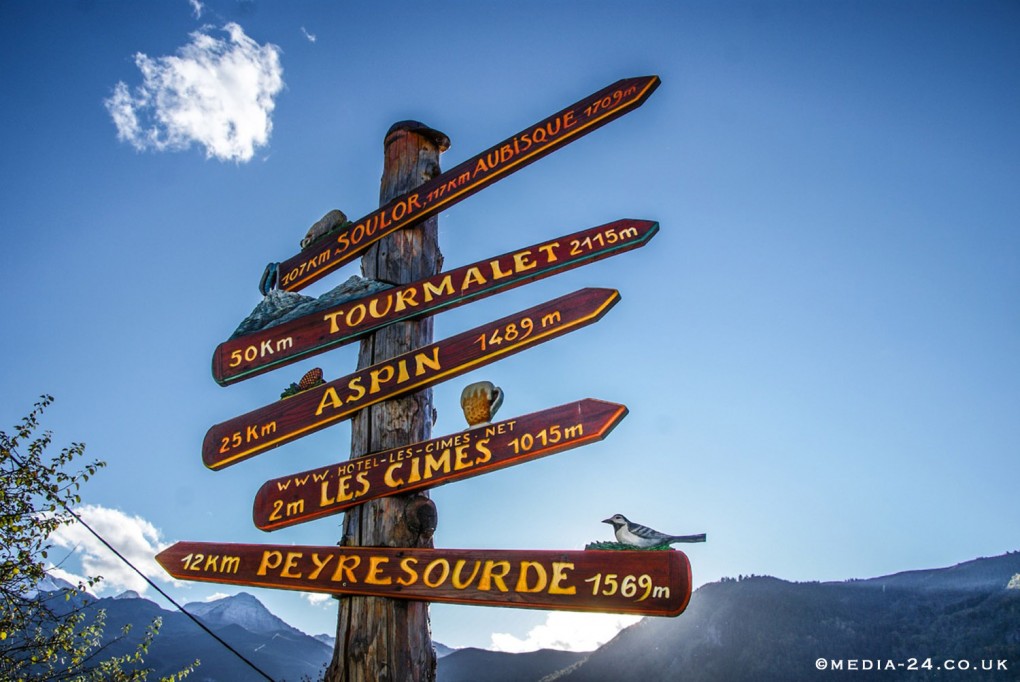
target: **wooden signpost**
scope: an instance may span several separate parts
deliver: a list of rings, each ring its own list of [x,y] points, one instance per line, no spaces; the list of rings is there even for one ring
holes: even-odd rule
[[[203,462],[211,469],[223,468],[346,419],[367,406],[431,386],[597,321],[619,300],[619,292],[613,289],[587,288],[393,358],[216,425],[207,432],[202,448]]]
[[[254,523],[260,529],[270,531],[337,513],[371,499],[440,485],[526,462],[604,439],[628,412],[624,405],[592,399],[586,399],[515,418],[481,426],[458,433],[267,481],[256,494],[253,512]]]
[[[257,493],[253,508],[254,525],[267,532],[347,510],[342,546],[300,546],[178,542],[155,557],[177,579],[324,593],[340,596],[337,645],[324,679],[366,682],[383,678],[434,682],[436,669],[425,602],[673,616],[683,612],[691,596],[691,564],[679,551],[563,551],[432,549],[437,513],[425,490],[602,440],[628,413],[623,404],[587,399],[432,439],[431,386],[598,321],[621,297],[615,289],[583,289],[434,343],[430,315],[644,245],[658,230],[657,222],[621,219],[441,273],[436,214],[464,198],[641,105],[660,83],[656,75],[620,80],[439,175],[439,153],[448,147],[448,137],[410,120],[393,126],[384,141],[384,170],[379,209],[315,240],[298,254],[267,269],[260,289],[300,290],[361,255],[366,277],[396,285],[220,344],[213,356],[213,377],[226,386],[361,338],[360,370],[210,427],[202,446],[203,462],[212,470],[224,468],[353,416],[351,460],[270,480]]]
[[[361,297],[302,317],[224,342],[218,346],[213,356],[212,371],[217,382],[225,386],[343,345],[394,322],[433,314],[540,279],[643,246],[658,231],[658,224],[652,221],[624,219],[564,236],[471,264],[415,282]]]
[[[470,550],[268,545],[178,542],[155,557],[168,573],[178,579],[346,595],[366,595],[446,603],[669,616],[682,613],[691,596],[691,567],[685,554],[678,551],[589,551]]]
[[[278,287],[290,291],[298,291],[360,255],[374,242],[391,233],[435,214],[532,162],[640,106],[661,83],[656,75],[621,80],[553,115],[435,177],[412,191],[397,197],[349,226],[323,236],[296,255],[278,264]]]

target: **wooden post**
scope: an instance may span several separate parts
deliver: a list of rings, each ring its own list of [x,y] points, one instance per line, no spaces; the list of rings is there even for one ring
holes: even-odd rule
[[[323,679],[327,682],[432,682],[436,676],[436,659],[432,644],[427,603],[372,597],[340,597],[337,636],[333,659]],[[346,512],[342,544],[355,546],[430,547],[437,520],[436,508],[425,492],[372,500]],[[402,398],[387,401],[358,412],[352,421],[351,458],[429,439],[435,418],[431,388]],[[440,174],[439,155],[450,146],[448,137],[415,121],[402,121],[391,126],[384,140],[385,157],[380,192],[380,206]],[[381,239],[362,257],[363,276],[400,286],[438,273],[443,265],[438,242],[438,217],[433,217]],[[433,342],[433,321],[431,316],[421,320],[395,323],[361,341],[358,368],[363,368]]]

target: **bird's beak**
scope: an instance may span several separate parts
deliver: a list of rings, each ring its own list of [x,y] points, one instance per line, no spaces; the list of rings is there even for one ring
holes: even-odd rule
[[[603,523],[612,524],[612,520],[610,519],[606,519],[601,522]]]

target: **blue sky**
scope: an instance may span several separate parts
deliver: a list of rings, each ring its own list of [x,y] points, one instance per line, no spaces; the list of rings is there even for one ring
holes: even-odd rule
[[[1020,473],[1020,127],[1020,7],[1010,2],[671,2],[352,3],[180,2],[0,2],[2,249],[6,333],[0,335],[0,424],[8,430],[44,391],[58,398],[44,419],[60,444],[79,439],[110,465],[83,491],[91,519],[165,582],[153,550],[176,540],[331,544],[339,538],[339,516],[265,534],[251,523],[251,498],[265,480],[347,458],[350,428],[338,425],[218,473],[204,469],[199,448],[208,427],[266,404],[313,365],[335,379],[357,365],[351,346],[223,389],[209,375],[211,352],[256,304],[263,265],[293,256],[307,227],[333,207],[361,217],[377,205],[383,134],[395,120],[419,119],[451,136],[446,169],[620,78],[658,74],[663,83],[644,106],[440,214],[440,241],[449,268],[623,217],[658,220],[662,230],[645,248],[442,314],[435,319],[437,340],[588,285],[618,288],[623,299],[600,323],[436,387],[437,435],[460,431],[459,390],[470,381],[489,379],[505,390],[504,418],[588,397],[625,403],[631,413],[605,442],[433,490],[439,512],[438,547],[577,549],[612,532],[599,521],[617,512],[672,533],[708,532],[709,542],[688,548],[696,584],[751,572],[796,580],[837,580],[945,565],[1019,548],[1015,483]],[[433,637],[449,645],[518,648],[542,644],[574,645],[586,631],[576,620],[526,610],[439,606],[432,609]],[[308,633],[335,631],[335,605],[290,593],[250,589],[275,612]],[[159,86],[203,58],[222,67],[175,104],[188,118],[173,128],[158,123]],[[107,575],[107,594],[139,586],[85,543],[61,567]],[[180,601],[203,600],[222,590],[211,585],[165,583]],[[138,129],[118,133],[112,100],[138,116]],[[319,295],[359,270],[349,265],[303,292]],[[224,139],[228,121],[243,135]]]

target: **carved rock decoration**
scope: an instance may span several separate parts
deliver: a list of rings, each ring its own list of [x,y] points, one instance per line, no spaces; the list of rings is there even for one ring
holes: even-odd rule
[[[341,210],[335,209],[328,212],[319,220],[310,227],[305,236],[300,243],[301,248],[305,249],[315,241],[326,234],[343,226],[349,222],[346,215]]]
[[[314,298],[279,289],[275,289],[270,291],[245,319],[240,324],[234,332],[231,337],[233,339],[280,323],[285,316],[303,304],[313,302]]]
[[[352,275],[348,280],[318,298],[311,297],[279,289],[271,290],[237,328],[230,338],[232,339],[290,321],[289,320],[340,304],[346,301],[365,296],[391,287],[385,283]]]

